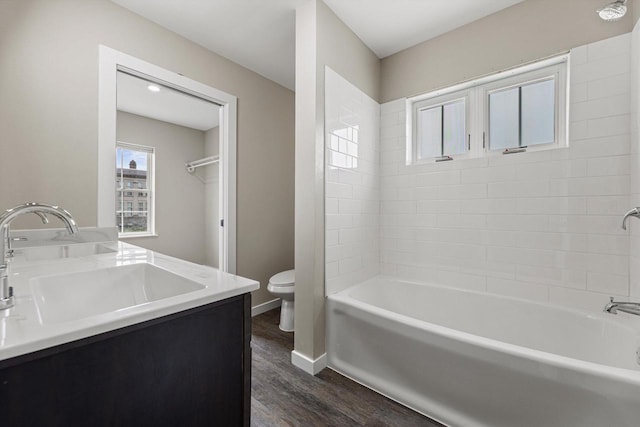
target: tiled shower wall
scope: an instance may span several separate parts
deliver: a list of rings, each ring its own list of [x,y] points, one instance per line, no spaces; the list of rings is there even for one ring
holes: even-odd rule
[[[609,295],[625,298],[629,295],[630,234],[620,229],[622,214],[630,208],[630,59],[631,35],[627,34],[573,49],[570,62],[570,143],[568,148],[475,159],[406,166],[405,101],[400,99],[381,106],[380,156],[381,190],[380,241],[381,273],[395,276],[579,307],[601,308]],[[342,205],[335,201],[330,212],[341,214]],[[354,220],[337,215],[337,222]],[[352,190],[341,187],[346,196]],[[334,233],[327,241],[338,239]]]
[[[631,148],[631,194],[629,208],[640,206],[640,142],[639,138],[640,120],[640,23],[637,23],[632,33],[631,72],[631,113],[630,120],[631,124],[630,128]],[[630,226],[631,233],[630,254],[630,293],[634,301],[637,301],[640,296],[640,223],[634,219],[630,219]]]
[[[379,150],[379,131],[380,105],[328,67],[325,70],[325,225],[326,254],[325,287],[326,294],[337,292],[350,285],[365,280],[378,274],[380,257],[379,244],[380,195]]]

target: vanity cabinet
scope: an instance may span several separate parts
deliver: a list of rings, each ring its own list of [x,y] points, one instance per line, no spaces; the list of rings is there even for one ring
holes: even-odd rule
[[[0,426],[180,426],[249,426],[250,415],[251,337],[251,302],[249,293],[36,352],[0,361]]]

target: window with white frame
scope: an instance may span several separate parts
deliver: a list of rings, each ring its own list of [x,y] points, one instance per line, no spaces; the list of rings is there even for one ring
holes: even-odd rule
[[[468,115],[469,96],[467,90],[416,102],[413,112],[414,130],[416,137],[413,156],[418,160],[465,154],[469,148],[467,143]]]
[[[410,147],[409,164],[435,160],[449,160],[462,157],[478,157],[495,153],[506,154],[567,146],[567,56],[563,55],[507,71],[410,99],[407,104],[410,109],[411,133],[407,139]]]
[[[155,235],[154,210],[154,182],[155,148],[122,142],[117,142],[116,147],[116,222],[120,237],[135,237],[151,235]],[[122,190],[136,187],[136,192]]]

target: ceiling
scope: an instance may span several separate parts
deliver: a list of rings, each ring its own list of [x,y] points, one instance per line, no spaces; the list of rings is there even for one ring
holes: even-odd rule
[[[150,82],[144,79],[118,71],[117,76],[117,110],[126,112],[190,128],[205,131],[218,126],[220,107],[216,104],[176,90]],[[147,88],[151,84],[158,88],[158,91],[152,92]]]
[[[295,8],[309,0],[111,0],[116,3],[134,12],[294,91],[295,73]],[[323,0],[336,14],[378,57],[382,58],[523,1],[517,0]]]

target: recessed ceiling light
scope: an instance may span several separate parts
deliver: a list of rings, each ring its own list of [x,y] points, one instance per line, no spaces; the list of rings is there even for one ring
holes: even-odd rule
[[[147,89],[152,92],[159,92],[161,88],[156,85],[151,84],[147,86]]]

